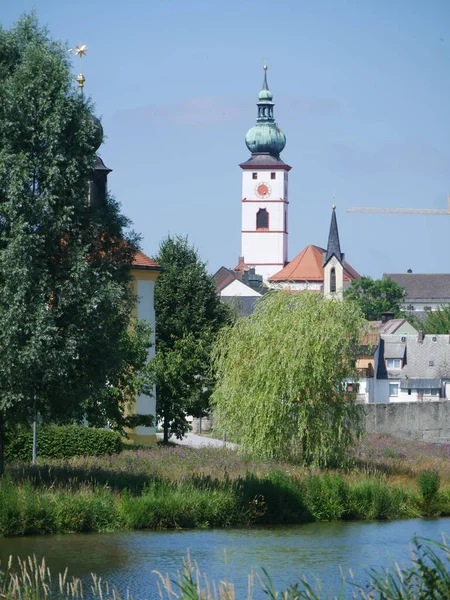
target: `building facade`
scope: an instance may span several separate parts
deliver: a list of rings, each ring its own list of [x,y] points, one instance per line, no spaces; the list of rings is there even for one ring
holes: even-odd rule
[[[275,122],[273,96],[268,87],[267,78],[267,67],[265,64],[263,87],[258,97],[256,125],[248,131],[245,140],[247,147],[251,153],[251,158],[240,165],[242,172],[242,207],[241,252],[246,264],[251,267],[266,280],[285,266],[288,259],[288,174],[291,168],[279,158],[286,143],[286,137]]]

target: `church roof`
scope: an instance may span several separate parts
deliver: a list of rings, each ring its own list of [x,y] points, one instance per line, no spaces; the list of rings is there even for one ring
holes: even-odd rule
[[[134,258],[132,265],[133,268],[137,269],[158,270],[162,270],[162,267],[155,261],[151,258],[144,254],[142,251],[138,250]]]
[[[314,245],[308,245],[291,261],[280,271],[269,278],[269,282],[275,283],[288,282],[323,282],[324,276],[323,259],[327,252],[325,249]],[[348,281],[359,278],[359,275],[348,263],[344,262],[344,281]]]
[[[334,255],[341,264],[343,260],[343,255],[341,251],[340,244],[337,222],[336,216],[335,205],[333,205],[332,209],[332,215],[329,234],[327,249],[326,253],[323,258],[324,267],[332,257]]]

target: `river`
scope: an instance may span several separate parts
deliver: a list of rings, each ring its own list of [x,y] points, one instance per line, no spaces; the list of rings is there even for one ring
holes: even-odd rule
[[[406,564],[410,562],[409,542],[414,535],[441,541],[443,532],[450,539],[450,517],[445,519],[411,520],[388,522],[347,522],[306,524],[299,526],[239,529],[128,532],[104,534],[81,534],[15,538],[0,538],[0,559],[3,565],[10,554],[23,557],[34,553],[39,559],[45,557],[52,572],[63,571],[68,565],[69,573],[88,581],[92,571],[117,587],[124,599],[127,589],[136,600],[158,598],[155,570],[164,573],[175,574],[188,550],[210,581],[226,578],[235,585],[237,598],[246,598],[248,575],[252,568],[262,575],[261,567],[266,568],[274,581],[276,589],[283,589],[305,575],[312,582],[319,577],[325,590],[337,590],[341,582],[340,567],[346,572],[351,568],[357,581],[362,584],[368,581],[367,569],[389,566],[392,560]],[[258,584],[252,597],[257,599],[265,597]]]

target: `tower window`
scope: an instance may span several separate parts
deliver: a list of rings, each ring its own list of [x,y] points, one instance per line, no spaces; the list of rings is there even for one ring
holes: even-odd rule
[[[274,180],[276,179],[276,174],[275,172],[271,172],[271,179]]]
[[[257,180],[258,176],[259,175],[255,172],[252,173],[252,178],[253,180]]]
[[[256,229],[268,229],[269,227],[269,215],[266,209],[259,209],[259,210],[256,216]]]
[[[336,291],[336,272],[334,267],[333,267],[330,272],[330,291],[331,293],[335,293]]]

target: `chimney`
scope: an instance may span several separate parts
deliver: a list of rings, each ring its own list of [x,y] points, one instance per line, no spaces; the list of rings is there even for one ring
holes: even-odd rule
[[[423,343],[424,337],[424,333],[423,329],[420,329],[418,335],[418,343]]]
[[[383,324],[393,319],[394,319],[395,314],[392,312],[391,312],[385,311],[387,312],[383,312],[381,316],[381,321]]]

